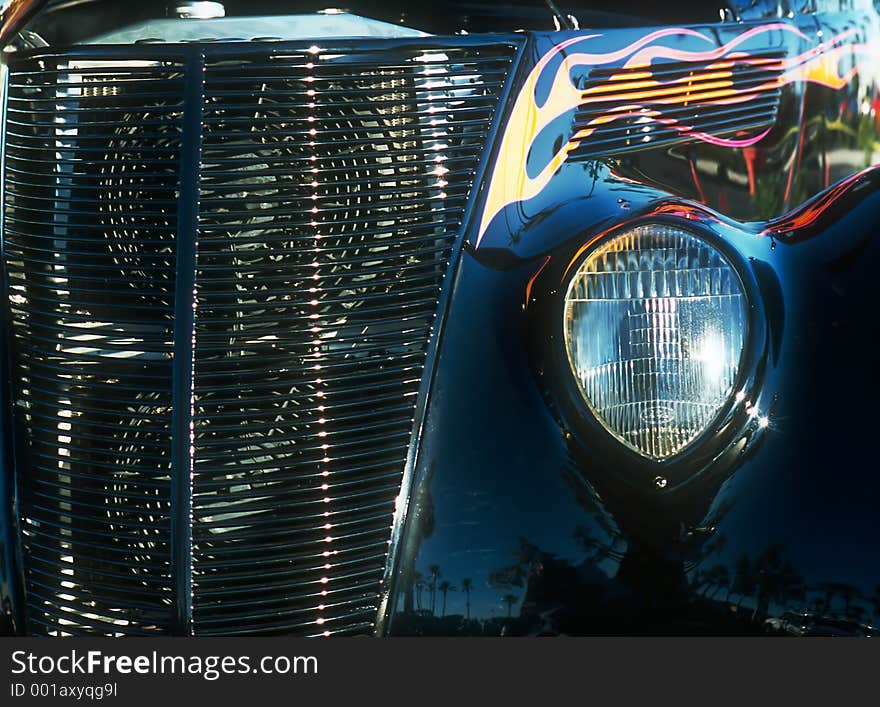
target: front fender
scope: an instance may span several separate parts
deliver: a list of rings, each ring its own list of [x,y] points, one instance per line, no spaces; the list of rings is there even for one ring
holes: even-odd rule
[[[706,208],[618,178],[611,170],[601,167],[591,196],[563,204],[535,223],[535,230],[578,233],[530,259],[512,259],[469,249],[460,264],[437,364],[385,628],[393,635],[675,633],[747,634],[768,632],[867,633],[880,623],[880,554],[877,519],[880,481],[876,473],[875,409],[880,389],[877,354],[870,344],[879,334],[875,282],[880,242],[873,225],[880,214],[877,171],[871,170],[844,181],[788,215],[768,223],[737,224]],[[560,402],[568,371],[551,369],[559,346],[545,320],[561,314],[559,274],[577,249],[600,231],[658,217],[679,219],[734,248],[756,283],[766,334],[753,393],[745,403],[769,417],[766,429],[744,414],[713,454],[691,460],[691,477],[666,489],[630,483],[634,475],[572,424]]]

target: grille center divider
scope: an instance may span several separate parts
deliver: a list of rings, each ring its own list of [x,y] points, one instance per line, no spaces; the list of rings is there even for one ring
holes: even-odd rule
[[[186,63],[184,86],[184,111],[182,119],[182,137],[180,155],[180,182],[178,208],[177,249],[175,288],[174,365],[172,384],[172,527],[171,570],[175,593],[176,625],[179,632],[189,636],[193,631],[192,556],[193,552],[192,531],[195,434],[194,427],[195,402],[194,373],[196,333],[195,318],[198,305],[197,290],[197,246],[200,200],[200,168],[202,145],[202,127],[205,79],[205,55],[200,52],[192,55]]]
[[[420,403],[426,358],[474,179],[515,51],[514,44],[457,38],[418,42],[373,41],[332,48],[274,43],[118,47],[12,57],[10,64],[3,167],[4,251],[10,312],[16,471],[30,632],[56,635],[181,633],[324,635],[373,632],[389,549],[392,523]]]

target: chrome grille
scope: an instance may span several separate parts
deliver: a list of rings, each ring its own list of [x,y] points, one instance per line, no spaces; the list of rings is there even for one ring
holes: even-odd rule
[[[3,247],[10,309],[17,480],[25,557],[29,629],[35,633],[108,633],[289,634],[369,633],[375,618],[396,499],[400,491],[438,301],[481,154],[515,48],[510,45],[419,46],[369,42],[342,49],[263,44],[133,48],[123,56],[108,51],[17,58],[12,62],[7,101]]]

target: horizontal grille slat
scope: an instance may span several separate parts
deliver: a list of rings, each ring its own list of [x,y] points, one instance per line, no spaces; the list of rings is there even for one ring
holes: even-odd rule
[[[575,113],[572,131],[576,145],[570,152],[570,159],[589,159],[601,155],[615,154],[684,142],[704,136],[753,135],[774,125],[781,97],[782,75],[785,68],[783,55],[776,51],[707,61],[662,61],[651,65],[595,68],[580,82],[581,102]]]
[[[329,517],[320,512],[299,509],[296,516],[289,514],[280,519],[254,513],[250,515],[252,522],[248,530],[233,533],[231,529],[240,530],[238,525],[217,523],[212,528],[212,537],[229,545],[230,551],[239,551],[239,543],[248,541],[252,546],[249,555],[250,560],[261,557],[270,564],[280,558],[305,558],[303,552],[298,549],[294,550],[290,543],[303,541],[327,543],[327,537],[331,537],[336,544],[331,554],[350,551],[354,547],[367,543],[375,544],[381,540],[387,544],[387,531],[381,527],[377,530],[376,521],[388,512],[389,505],[386,501],[358,502],[356,516],[351,508],[334,512]],[[283,540],[288,547],[277,548],[269,555],[262,555],[263,544],[269,538],[275,538],[274,546]],[[339,523],[335,535],[328,536],[325,526],[334,521]],[[210,567],[212,563],[207,563],[204,567]]]
[[[145,589],[152,589],[151,585],[147,582],[142,582],[138,587],[132,587],[127,581],[119,582],[118,579],[127,580],[131,578],[123,574],[112,575],[106,572],[99,573],[92,573],[90,585],[101,592],[118,593],[129,596],[135,607],[148,611],[155,610],[152,606],[138,604],[138,597],[143,594]],[[51,582],[56,569],[52,567],[44,568],[37,564],[32,568],[35,576],[35,584],[45,590],[53,591],[53,585],[44,583],[41,578],[45,577],[47,582]]]
[[[310,607],[279,609],[277,598],[263,599],[255,599],[251,598],[243,601],[226,600],[212,612],[220,615],[211,616],[208,612],[204,620],[206,624],[223,621],[223,616],[229,612],[234,612],[236,621],[239,622],[261,618],[266,609],[275,611],[277,616],[294,616],[298,614],[308,614],[312,611]],[[325,601],[325,609],[330,612],[344,611],[347,607],[355,606],[364,609],[364,600],[359,597],[347,600],[343,599],[335,601]],[[380,556],[376,556],[373,560],[381,560]]]
[[[207,572],[213,569],[223,570],[228,569],[242,568],[252,565],[251,556],[253,552],[249,544],[245,550],[231,546],[223,561],[204,560],[203,568]],[[300,562],[306,562],[314,557],[310,554],[289,552],[290,543],[281,537],[273,543],[260,543],[259,547],[267,552],[275,550],[271,557],[267,557],[266,562],[270,564],[275,561],[279,563]],[[351,544],[337,550],[335,557],[344,558],[351,554],[358,554],[371,553],[384,554],[387,548],[387,540],[383,539],[359,544]],[[236,553],[240,556],[236,560]]]
[[[325,162],[319,171],[310,160],[300,167],[296,160],[287,161],[282,165],[272,168],[248,169],[256,165],[263,165],[261,160],[252,160],[239,165],[240,168],[248,168],[247,172],[241,173],[218,171],[213,175],[205,176],[205,184],[212,184],[218,181],[225,183],[236,180],[240,183],[245,183],[254,178],[262,176],[270,176],[289,175],[293,177],[309,177],[309,182],[316,178],[320,180],[322,174],[328,178],[340,174],[349,176],[353,170],[344,166],[328,166]],[[358,167],[356,174],[360,176],[371,175],[371,182],[376,179],[375,174],[379,172],[379,177],[386,177],[393,166],[383,161]],[[461,169],[461,165],[465,165],[473,161],[474,154],[449,156],[444,160],[445,164]],[[425,159],[410,161],[409,166],[415,169],[427,167],[436,168],[436,158],[430,157]],[[327,180],[326,185],[344,184],[344,179],[337,182]],[[384,155],[378,157],[389,158],[394,155]]]
[[[501,92],[508,78],[517,44],[468,41],[466,46],[374,42],[338,50],[278,44],[180,45],[158,54],[155,47],[17,55],[10,62],[4,165],[4,256],[11,324],[17,462],[30,629],[33,633],[135,635],[178,632],[182,602],[194,633],[331,635],[372,631],[398,497],[440,298]],[[172,385],[180,370],[181,301],[175,281],[195,243],[191,401]],[[178,443],[174,409],[189,402],[192,425],[188,528],[180,530]],[[188,231],[180,200],[190,187],[195,174],[197,232]],[[182,570],[190,573],[192,596],[180,595]],[[192,534],[182,565],[179,531]],[[195,150],[186,126],[201,122]]]
[[[160,574],[168,570],[168,566],[161,563],[148,563],[141,561],[136,568],[143,577],[133,574],[131,561],[118,555],[108,554],[108,549],[97,543],[86,543],[77,548],[76,561],[93,565],[83,574],[90,577],[102,575],[110,576],[127,581],[132,588],[140,587],[146,581],[158,587],[160,591],[164,591],[163,584],[148,573]],[[33,548],[44,550],[50,553],[68,552],[72,540],[64,536],[48,536],[44,539],[31,541]],[[57,568],[57,563],[48,558],[36,554],[31,563],[35,566],[40,563]],[[71,520],[80,520],[82,517],[70,516]],[[76,577],[76,572],[71,576]],[[113,549],[112,544],[108,544]]]

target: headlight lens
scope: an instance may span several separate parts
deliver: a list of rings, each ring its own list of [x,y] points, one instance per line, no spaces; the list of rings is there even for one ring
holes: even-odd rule
[[[599,421],[619,440],[646,457],[660,461],[678,453],[703,432],[727,402],[737,378],[746,334],[746,300],[738,274],[719,251],[686,231],[667,225],[643,225],[606,241],[589,254],[570,281],[565,301],[564,328],[569,361],[586,402]]]

